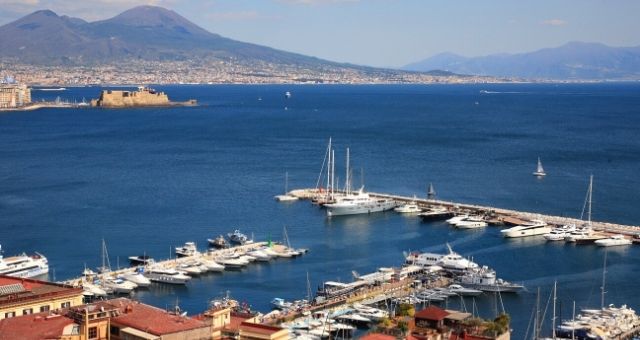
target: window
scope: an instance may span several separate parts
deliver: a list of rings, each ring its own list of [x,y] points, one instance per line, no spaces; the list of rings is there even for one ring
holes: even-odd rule
[[[96,339],[98,336],[98,332],[97,327],[90,327],[88,330],[88,335],[89,339]]]
[[[61,308],[69,308],[70,306],[70,302],[64,302],[61,304]]]
[[[113,335],[118,336],[119,334],[119,327],[118,327],[111,325],[110,328],[110,333]]]
[[[33,313],[33,308],[29,308],[27,309],[23,309],[22,314],[23,315],[28,315]]]
[[[5,318],[9,318],[14,317],[16,316],[16,312],[15,311],[13,312],[6,312],[4,316]]]
[[[50,310],[50,306],[48,305],[44,305],[46,306],[41,306],[40,308],[40,312],[46,312]]]

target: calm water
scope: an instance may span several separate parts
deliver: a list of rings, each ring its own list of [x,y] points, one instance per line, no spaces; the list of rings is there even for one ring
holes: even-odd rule
[[[513,315],[514,338],[523,338],[533,309],[537,287],[541,287],[545,303],[554,280],[558,280],[563,317],[568,317],[574,299],[578,307],[599,307],[604,251],[591,246],[578,247],[532,239],[503,240],[496,227],[480,231],[457,231],[438,223],[429,224],[391,213],[326,219],[323,211],[307,202],[277,204],[271,197],[283,191],[285,171],[289,171],[289,187],[315,187],[328,137],[334,138],[339,177],[344,178],[345,147],[350,147],[356,183],[364,182],[369,190],[423,196],[430,181],[443,199],[570,216],[580,215],[590,174],[594,174],[593,219],[639,225],[640,179],[640,84],[609,84],[601,85],[349,86],[162,86],[174,100],[198,99],[201,106],[193,108],[115,110],[47,110],[0,114],[0,238],[5,254],[39,251],[48,256],[52,267],[50,277],[58,280],[78,276],[84,266],[99,266],[102,237],[107,242],[112,266],[125,263],[125,257],[145,252],[157,258],[168,258],[171,248],[194,240],[204,249],[207,238],[238,228],[260,239],[281,239],[284,225],[294,246],[310,248],[310,253],[302,258],[252,266],[243,271],[204,276],[189,283],[186,288],[167,287],[138,292],[135,298],[162,307],[176,303],[192,314],[205,310],[208,300],[229,290],[236,299],[249,302],[258,310],[267,311],[272,297],[301,298],[306,295],[306,275],[308,271],[313,289],[324,280],[351,280],[351,270],[366,274],[379,267],[400,265],[407,250],[444,251],[444,243],[449,241],[457,252],[497,269],[500,277],[527,285],[529,292],[503,297],[506,310]],[[640,249],[627,247],[608,251],[606,302],[640,307],[638,289]],[[34,98],[89,99],[98,96],[98,88],[79,88],[58,92],[34,91]],[[486,297],[477,301],[486,317],[494,315],[494,298]],[[549,176],[540,180],[530,175],[539,155]],[[293,97],[285,100],[284,91],[292,91]]]

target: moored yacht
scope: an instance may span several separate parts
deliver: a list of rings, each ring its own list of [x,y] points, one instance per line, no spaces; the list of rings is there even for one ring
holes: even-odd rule
[[[477,296],[483,293],[481,290],[474,289],[468,288],[463,287],[457,284],[453,284],[448,287],[449,291],[456,293],[457,295],[466,296]]]
[[[184,257],[197,255],[198,253],[196,246],[194,242],[187,242],[181,247],[176,247],[175,250],[176,255]]]
[[[627,239],[622,235],[618,234],[619,235],[613,235],[607,238],[596,240],[595,243],[596,245],[604,247],[615,246],[620,246],[633,244],[631,240]]]
[[[143,275],[143,271],[142,268],[140,268],[134,272],[125,273],[119,276],[119,277],[123,279],[131,282],[135,284],[139,287],[148,287],[151,283],[149,279]]]
[[[414,196],[413,200],[395,208],[394,209],[395,212],[406,214],[416,214],[421,212],[423,210],[417,205],[416,201],[416,197]]]
[[[228,245],[227,244],[226,240],[223,235],[220,235],[214,239],[207,239],[208,242],[210,246],[217,248],[224,248]]]
[[[231,242],[233,243],[242,245],[248,242],[248,237],[237,229],[232,233],[229,233],[228,236]]]
[[[448,251],[447,255],[431,253],[412,253],[407,256],[405,263],[425,267],[429,267],[438,266],[447,271],[457,273],[472,269],[479,268],[478,264],[470,260],[463,257],[459,254],[453,251],[450,245],[446,244]]]
[[[516,226],[506,229],[501,230],[502,235],[507,238],[515,238],[542,235],[550,233],[551,229],[545,222],[541,221],[531,221],[534,223],[530,225],[520,225]]]
[[[174,269],[167,269],[159,267],[155,268],[151,267],[144,275],[154,282],[173,284],[186,284],[191,278],[191,277],[181,272]]]
[[[48,273],[49,268],[47,259],[44,255],[37,253],[33,255],[28,255],[24,253],[20,255],[4,258],[2,255],[1,245],[0,247],[0,274],[24,278],[40,276]]]
[[[457,283],[464,287],[489,292],[517,292],[523,289],[524,286],[512,283],[496,278],[496,274],[494,270],[484,266],[481,268],[467,271],[461,276],[457,278]]]
[[[364,193],[364,186],[356,193],[347,195],[336,203],[324,204],[327,209],[327,216],[349,215],[356,214],[364,214],[383,211],[390,210],[396,207],[396,204],[394,200],[388,199],[371,197],[368,193]]]
[[[575,225],[564,225],[552,229],[549,233],[543,235],[544,238],[549,241],[561,241],[565,239],[565,237],[569,236],[572,232],[576,230],[576,229]]]
[[[434,207],[417,215],[424,221],[431,221],[447,219],[451,218],[451,217],[455,214],[447,209],[448,208],[442,207]]]
[[[143,254],[144,255],[133,256],[129,256],[128,258],[132,266],[143,265],[148,265],[153,263],[154,261],[149,255]]]

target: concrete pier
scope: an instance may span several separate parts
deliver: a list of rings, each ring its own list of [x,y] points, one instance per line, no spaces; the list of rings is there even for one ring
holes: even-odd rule
[[[402,204],[415,200],[418,205],[424,210],[436,207],[444,207],[457,213],[485,214],[492,216],[491,220],[498,223],[508,221],[521,222],[525,222],[533,220],[540,220],[544,221],[548,224],[557,225],[574,224],[579,226],[586,222],[579,219],[513,210],[494,207],[477,205],[430,199],[415,199],[412,197],[381,193],[368,192],[369,196],[392,199]],[[629,236],[640,235],[640,226],[635,226],[596,221],[591,221],[594,230],[607,234],[621,234]],[[319,193],[316,189],[300,189],[289,192],[293,195],[303,199],[310,199]]]

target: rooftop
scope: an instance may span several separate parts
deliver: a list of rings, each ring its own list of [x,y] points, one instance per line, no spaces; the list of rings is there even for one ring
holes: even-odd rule
[[[111,318],[111,322],[118,325],[131,327],[155,335],[162,335],[175,333],[200,328],[210,327],[207,323],[189,317],[173,314],[161,309],[124,298],[120,298],[97,303],[96,305],[102,306],[106,309],[117,308],[121,314]]]
[[[0,320],[0,340],[9,339],[21,339],[25,340],[36,339],[56,339],[65,334],[71,334],[74,325],[74,321],[66,317],[59,315],[50,315],[46,312],[42,313],[32,314],[18,317],[8,318]]]
[[[420,311],[415,313],[414,317],[419,319],[423,319],[439,321],[445,319],[450,313],[442,309],[435,306],[430,306]]]
[[[76,288],[66,285],[33,279],[12,277],[4,275],[0,275],[0,306],[13,304],[17,302],[22,302],[42,298],[48,298],[56,296],[71,294],[78,294],[82,293],[82,288]]]

